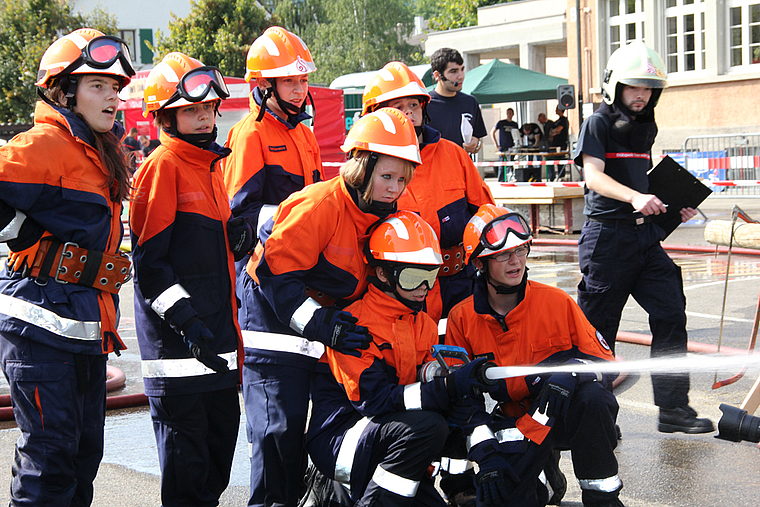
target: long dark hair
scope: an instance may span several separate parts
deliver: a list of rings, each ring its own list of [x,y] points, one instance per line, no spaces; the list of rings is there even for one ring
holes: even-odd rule
[[[104,132],[97,132],[90,128],[94,139],[94,147],[98,152],[107,174],[107,186],[110,191],[110,197],[113,202],[119,202],[129,199],[132,188],[130,184],[130,163],[126,151],[121,142],[111,130]],[[89,127],[87,123],[81,114],[74,112],[75,101],[69,99],[67,106],[61,104],[58,98],[61,91],[65,94],[68,90],[69,84],[67,76],[52,82],[45,93],[49,100],[59,106],[69,109]]]

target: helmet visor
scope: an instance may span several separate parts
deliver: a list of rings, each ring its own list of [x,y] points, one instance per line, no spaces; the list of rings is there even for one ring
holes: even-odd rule
[[[223,99],[228,98],[230,94],[225,82],[221,73],[216,67],[204,66],[192,70],[186,73],[180,80],[177,88],[183,98],[191,102],[195,102],[203,100],[213,88],[219,97]]]
[[[124,71],[130,76],[136,75],[131,63],[131,58],[128,47],[123,40],[113,36],[102,36],[91,39],[82,50],[83,57],[86,64],[95,69],[107,69],[118,60],[119,60]]]
[[[508,213],[508,214],[497,217],[486,225],[483,230],[480,241],[482,247],[492,250],[498,250],[504,247],[507,241],[509,234],[513,234],[522,241],[528,240],[531,236],[530,227],[524,218],[519,213]]]
[[[619,80],[620,83],[630,86],[635,87],[639,87],[657,89],[666,88],[666,82],[664,79],[648,78],[629,78],[627,77]]]
[[[428,289],[432,289],[434,285],[439,269],[438,267],[430,268],[428,269],[416,266],[414,267],[405,267],[398,270],[397,274],[398,284],[400,288],[406,291],[412,291],[417,289],[424,284],[427,284]]]

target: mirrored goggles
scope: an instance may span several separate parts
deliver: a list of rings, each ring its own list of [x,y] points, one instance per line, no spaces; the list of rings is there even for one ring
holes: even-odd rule
[[[520,240],[524,241],[529,239],[531,235],[530,227],[525,219],[519,213],[508,213],[508,214],[497,217],[485,226],[481,235],[480,242],[482,247],[492,250],[498,250],[504,247],[510,233],[515,235]]]
[[[124,41],[117,37],[107,35],[94,38],[88,42],[86,46],[82,49],[82,58],[87,65],[95,69],[108,69],[119,59],[124,72],[131,76],[136,75],[132,66],[130,53],[128,47]]]
[[[431,268],[411,267],[405,267],[396,270],[396,275],[398,286],[405,291],[412,291],[417,289],[424,284],[427,284],[428,289],[432,289],[436,280],[439,269],[438,267]]]
[[[208,66],[204,66],[192,70],[183,75],[180,79],[176,91],[172,97],[166,102],[165,107],[174,102],[183,99],[191,103],[202,102],[213,89],[219,98],[224,99],[228,98],[230,94],[225,82],[221,73],[216,67]]]

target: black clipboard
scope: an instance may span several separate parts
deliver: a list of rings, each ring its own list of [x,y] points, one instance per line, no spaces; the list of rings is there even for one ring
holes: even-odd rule
[[[680,209],[687,207],[696,208],[713,192],[694,176],[669,156],[665,156],[660,163],[648,172],[649,184],[649,193],[655,195],[664,203],[668,205],[667,212],[652,216],[653,222],[661,227],[666,232],[665,237],[671,234],[681,223]]]

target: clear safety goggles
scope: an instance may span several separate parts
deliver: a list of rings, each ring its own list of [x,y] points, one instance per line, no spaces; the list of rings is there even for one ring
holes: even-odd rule
[[[507,243],[508,238],[510,234],[515,235],[519,241],[525,241],[531,238],[531,234],[530,227],[522,215],[515,213],[508,213],[494,219],[485,226],[481,234],[480,240],[480,244],[471,257],[477,257],[485,249],[497,251],[503,248]]]
[[[128,47],[124,41],[117,37],[105,35],[94,38],[88,42],[82,50],[82,57],[85,64],[94,69],[108,69],[118,60],[126,74],[133,76],[135,72],[132,66],[130,53]]]
[[[432,289],[438,274],[439,267],[430,268],[410,267],[397,268],[396,275],[398,286],[405,291],[414,291],[426,283],[428,289]]]
[[[211,66],[204,66],[192,70],[183,75],[180,79],[175,94],[166,102],[165,107],[174,102],[183,99],[191,103],[202,102],[209,94],[213,90],[219,98],[224,99],[228,98],[230,94],[222,75],[218,68]]]

